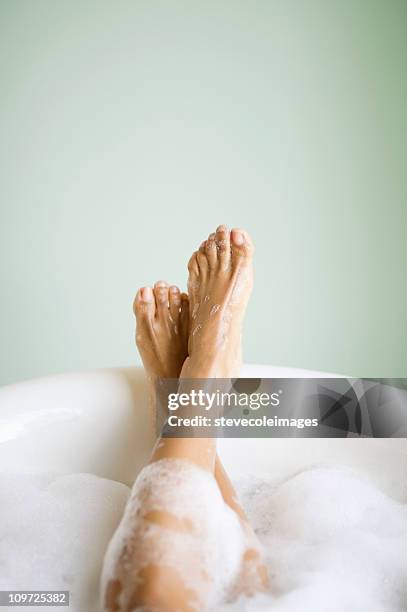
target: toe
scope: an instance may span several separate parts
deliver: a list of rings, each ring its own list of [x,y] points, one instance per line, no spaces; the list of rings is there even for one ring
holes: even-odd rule
[[[197,253],[197,260],[199,268],[199,272],[202,279],[203,280],[205,280],[208,271],[209,263],[208,265],[208,260],[206,252],[206,241],[202,242],[199,249]]]
[[[155,303],[153,291],[151,287],[143,287],[138,291],[133,304],[133,309],[136,316],[136,342],[139,349],[143,348],[146,342],[148,342],[152,331],[155,312]]]
[[[199,267],[197,259],[197,252],[194,252],[191,257],[188,263],[188,269],[189,273],[188,282],[188,292],[193,300],[197,295],[199,291],[200,285],[199,271]]]
[[[242,262],[251,260],[254,250],[253,244],[250,235],[245,230],[238,228],[234,228],[231,232],[231,245],[232,255],[233,259],[237,262]]]
[[[215,233],[211,233],[205,243],[205,251],[208,263],[209,269],[213,269],[216,268],[217,262],[217,254],[215,238]]]
[[[168,293],[168,284],[164,281],[157,281],[154,286],[154,292],[156,307],[156,316],[161,317],[167,317],[168,315],[169,298]]]
[[[218,258],[222,270],[227,270],[230,265],[230,233],[228,229],[225,225],[221,225],[216,229],[215,240],[217,250]]]
[[[133,307],[134,314],[135,314],[138,321],[143,318],[150,318],[154,317],[155,309],[155,305],[153,291],[151,287],[141,287],[138,291],[134,300]]]
[[[187,339],[189,328],[189,302],[188,295],[182,292],[181,297],[181,301],[180,322],[180,326],[181,332]]]
[[[174,324],[178,324],[179,317],[180,313],[181,299],[180,289],[176,286],[170,286],[169,291],[169,306],[170,314]]]
[[[194,252],[191,257],[188,263],[188,270],[190,274],[195,276],[198,277],[199,273],[199,269],[196,256],[198,252]]]

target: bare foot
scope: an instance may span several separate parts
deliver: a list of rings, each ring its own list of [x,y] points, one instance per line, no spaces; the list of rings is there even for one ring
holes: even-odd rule
[[[152,420],[156,430],[162,426],[162,419],[166,417],[166,410],[163,414],[163,403],[156,392],[159,379],[178,378],[188,350],[188,333],[189,305],[188,296],[180,291],[177,286],[170,286],[164,281],[159,281],[152,287],[144,287],[139,290],[134,301],[133,309],[136,316],[136,342],[146,373],[148,380]]]
[[[134,301],[134,312],[136,316],[136,343],[148,377],[153,378],[178,378],[180,372],[187,355],[188,345],[188,296],[180,292],[179,288],[175,286],[170,286],[164,281],[157,281],[153,287],[144,287],[139,290]]]
[[[227,378],[238,376],[241,363],[241,335],[243,319],[253,283],[252,257],[254,249],[249,234],[242,229],[234,229],[230,232],[226,226],[222,225],[201,244],[198,251],[194,252],[188,264],[189,274],[188,287],[190,303],[190,317],[189,356],[184,363],[181,373],[181,378]]]

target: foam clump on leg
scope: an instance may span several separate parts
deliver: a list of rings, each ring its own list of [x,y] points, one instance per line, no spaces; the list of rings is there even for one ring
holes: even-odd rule
[[[154,462],[145,467],[138,477],[134,486],[121,523],[107,551],[102,579],[102,592],[108,592],[109,583],[117,585],[114,604],[121,610],[130,610],[133,604],[140,604],[149,577],[156,576],[162,583],[169,577],[175,580],[188,598],[188,609],[200,610],[232,596],[239,570],[244,547],[244,535],[237,515],[225,504],[212,474],[185,460],[170,458]]]

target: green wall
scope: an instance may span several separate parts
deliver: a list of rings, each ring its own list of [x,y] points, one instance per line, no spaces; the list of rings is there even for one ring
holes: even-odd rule
[[[186,263],[192,251],[218,223],[247,227],[256,242],[256,284],[247,319],[245,349],[246,361],[303,367],[371,377],[407,376],[407,3],[403,0],[285,0],[251,1],[0,0],[0,192],[1,222],[0,383],[53,373],[138,362],[133,342],[132,299],[137,287],[162,278],[186,286]]]

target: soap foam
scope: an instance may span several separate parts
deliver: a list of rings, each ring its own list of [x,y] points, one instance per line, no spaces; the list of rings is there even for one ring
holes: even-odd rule
[[[0,487],[2,502],[0,509],[0,590],[69,590],[71,594],[70,612],[100,612],[98,599],[100,575],[104,553],[123,512],[129,493],[128,486],[87,474],[57,476],[50,474],[25,475],[20,474],[0,474]]]
[[[236,483],[237,491],[264,549],[271,582],[271,593],[225,605],[218,603],[212,607],[217,612],[297,612],[302,609],[317,612],[404,612],[407,608],[407,506],[390,498],[365,479],[350,470],[320,468],[306,470],[281,482],[256,478],[242,479]],[[71,590],[72,612],[98,612],[98,588],[103,558],[109,541],[122,517],[129,491],[125,485],[88,475],[57,476],[53,475],[16,475],[0,474],[0,483],[3,502],[0,509],[0,589],[38,589]],[[201,483],[208,492],[208,514],[225,529],[229,540],[233,540],[232,515],[219,509],[219,494],[204,478]],[[230,541],[219,552],[219,558],[230,571],[236,562],[237,542]]]
[[[264,480],[239,481],[238,487],[251,522],[264,547],[271,585],[271,595],[258,595],[250,600],[242,599],[233,605],[218,608],[228,612],[271,610],[278,612],[297,612],[302,609],[317,612],[391,612],[401,612],[407,610],[407,506],[388,497],[365,479],[350,470],[319,468],[306,470],[279,484]]]
[[[247,287],[249,278],[247,269],[243,268],[238,270],[237,274],[234,281],[234,284],[230,298],[230,304],[234,305],[239,303]]]
[[[198,316],[197,315],[200,305],[199,303],[196,303],[193,308],[191,317],[194,319]]]
[[[101,583],[104,593],[110,580],[118,580],[123,588],[118,597],[121,609],[128,609],[133,598],[134,592],[142,581],[143,569],[151,565],[168,568],[174,571],[188,591],[195,593],[197,600],[211,606],[233,597],[241,567],[241,560],[246,547],[246,538],[236,513],[225,504],[213,475],[185,460],[177,459],[162,459],[146,466],[139,475],[134,486],[122,520],[106,554]],[[153,513],[164,513],[176,524],[172,528],[153,521],[149,518]],[[202,610],[202,604],[197,603],[197,610]]]

